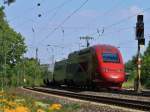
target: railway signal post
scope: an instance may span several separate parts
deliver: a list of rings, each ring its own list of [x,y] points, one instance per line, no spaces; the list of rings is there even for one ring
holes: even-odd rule
[[[139,15],[137,16],[136,31],[136,40],[138,40],[138,45],[137,60],[137,75],[135,79],[134,85],[134,89],[137,93],[141,92],[141,80],[140,82],[141,78],[141,55],[140,51],[141,47],[145,45],[144,30],[144,28],[143,15]]]

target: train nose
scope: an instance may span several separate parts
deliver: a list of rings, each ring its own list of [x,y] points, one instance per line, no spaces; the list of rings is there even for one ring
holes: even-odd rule
[[[124,70],[120,68],[103,68],[102,71],[102,75],[105,80],[109,82],[111,82],[120,83],[125,81],[125,77]]]
[[[124,77],[123,73],[105,73],[104,75],[104,79],[109,82],[120,83],[125,81],[125,77]]]

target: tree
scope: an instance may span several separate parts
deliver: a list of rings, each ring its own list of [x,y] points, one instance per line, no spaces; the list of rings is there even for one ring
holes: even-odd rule
[[[143,85],[148,88],[150,88],[150,41],[148,45],[148,46],[145,51],[143,55],[142,56],[142,61],[141,76],[141,81],[142,85]],[[137,74],[137,59],[135,55],[132,59],[133,60],[129,60],[126,64],[126,70],[129,74],[130,73],[129,81],[130,80],[134,80],[134,79]]]
[[[23,79],[24,77],[26,80],[26,84],[29,86],[38,85],[42,84],[44,76],[44,71],[41,67],[39,63],[36,59],[32,58],[25,58],[21,61],[23,62],[18,65],[18,66],[20,70],[20,71],[24,72],[21,74]]]
[[[8,58],[6,60],[6,64],[10,65],[12,67],[16,65],[19,61],[21,61],[22,56],[26,51],[26,47],[24,42],[24,38],[21,34],[16,32],[11,28],[10,27],[5,19],[5,14],[4,16],[3,10],[4,9],[0,8],[0,52],[1,64],[4,63],[4,58]]]
[[[132,60],[130,60],[125,64],[126,72],[130,74],[128,78],[129,80],[133,80],[135,78],[137,67],[136,68],[137,64],[136,66],[137,59],[135,55],[134,57],[133,55]]]
[[[144,53],[142,60],[143,60],[142,65],[142,81],[141,79],[142,83],[144,83],[145,86],[150,88],[150,40],[147,48],[145,52]]]
[[[21,61],[23,57],[23,55],[26,51],[26,46],[24,42],[24,38],[21,34],[14,31],[9,25],[6,20],[5,13],[4,15],[3,9],[5,8],[1,7],[0,8],[0,80],[1,82],[3,78],[1,77],[7,77],[7,80],[4,81],[6,81],[10,80],[11,76],[15,74],[16,74],[14,70],[17,66],[18,63],[21,63]]]

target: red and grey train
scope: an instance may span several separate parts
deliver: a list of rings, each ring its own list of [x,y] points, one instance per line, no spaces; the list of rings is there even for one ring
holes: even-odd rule
[[[122,57],[120,52],[116,47],[109,45],[96,45],[79,51],[75,51],[75,52],[69,54],[68,59],[57,62],[55,64],[54,70],[52,78],[51,83],[47,81],[50,81],[50,79],[45,80],[44,82],[47,84],[65,85],[67,86],[86,87],[91,87],[110,88],[114,88],[119,89],[121,88],[123,83],[125,80],[125,69]]]

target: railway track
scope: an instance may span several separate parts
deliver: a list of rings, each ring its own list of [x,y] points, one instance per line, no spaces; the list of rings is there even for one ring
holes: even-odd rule
[[[54,87],[55,86],[51,87],[50,88],[62,90],[70,91],[77,92],[84,91],[99,92],[108,93],[112,94],[125,95],[134,96],[145,97],[149,97],[150,99],[150,90],[144,90],[139,93],[137,93],[133,90],[129,90],[125,89],[118,91],[120,90],[113,90],[99,89],[98,88],[95,90],[88,90],[83,88],[81,89],[82,88],[78,89],[80,88],[75,88],[61,87],[56,87],[58,86]],[[41,86],[46,88],[48,86]]]
[[[69,91],[66,91],[54,89],[40,87],[28,88],[27,87],[24,89],[29,89],[35,91],[47,93],[63,96],[74,98],[78,99],[91,101],[99,103],[103,103],[112,105],[116,105],[118,106],[137,109],[146,111],[150,111],[150,101],[143,101],[127,99],[123,99],[115,98],[100,96],[85,94],[77,93]]]
[[[109,93],[121,94],[126,95],[138,96],[149,97],[150,97],[150,91],[146,90],[148,91],[144,90],[139,93],[137,93],[133,90],[123,90],[121,91],[110,91]],[[106,92],[108,92],[107,90]]]

